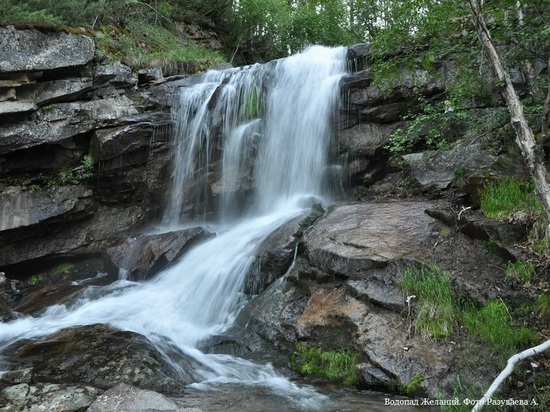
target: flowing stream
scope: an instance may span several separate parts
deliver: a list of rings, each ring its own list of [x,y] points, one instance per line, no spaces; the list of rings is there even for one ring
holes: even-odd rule
[[[298,386],[280,375],[269,365],[260,365],[227,355],[205,354],[196,349],[198,343],[229,328],[244,303],[243,286],[254,258],[255,248],[274,230],[300,214],[315,201],[327,200],[331,166],[327,160],[332,137],[330,122],[339,104],[339,80],[346,71],[346,48],[327,48],[315,46],[298,55],[269,64],[206,73],[203,83],[182,90],[176,119],[174,164],[171,189],[163,222],[168,229],[182,224],[182,215],[191,212],[200,217],[216,207],[209,197],[207,182],[218,178],[220,190],[217,213],[223,225],[216,237],[196,247],[170,268],[149,282],[139,283],[122,280],[101,290],[100,297],[91,298],[95,291],[90,290],[71,306],[59,305],[51,307],[39,318],[26,317],[0,326],[0,345],[5,346],[17,339],[39,337],[69,326],[103,323],[145,335],[161,349],[168,343],[196,360],[197,368],[194,373],[200,382],[195,388],[222,383],[239,383],[265,388],[303,408],[322,408],[328,399],[307,386]],[[223,163],[221,176],[212,176],[212,164],[216,161]]]

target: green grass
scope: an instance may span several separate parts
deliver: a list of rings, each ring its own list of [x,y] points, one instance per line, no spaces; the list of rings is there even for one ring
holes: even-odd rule
[[[491,300],[484,308],[478,308],[471,304],[466,306],[463,313],[463,324],[470,334],[488,344],[501,359],[505,360],[518,349],[525,347],[534,342],[536,337],[535,333],[529,329],[521,327],[517,327],[513,324],[507,305],[501,300]]]
[[[292,356],[291,362],[294,369],[302,374],[326,378],[333,381],[343,382],[348,385],[356,385],[358,381],[358,375],[356,367],[358,359],[358,354],[347,350],[335,351],[328,351],[302,343],[296,345],[296,355]]]
[[[538,301],[538,305],[540,312],[541,316],[543,320],[550,324],[550,294],[549,294],[544,293],[539,296]]]
[[[435,265],[418,268],[408,268],[404,270],[401,288],[407,296],[415,295],[417,300],[415,322],[415,330],[422,335],[437,338],[442,338],[450,336],[453,332],[457,317],[456,309],[453,300],[453,296],[450,279],[441,268]]]
[[[506,266],[505,273],[505,277],[508,279],[518,279],[524,282],[530,282],[533,278],[535,273],[534,264],[530,261],[526,261],[519,259],[514,262],[508,262]]]
[[[412,395],[418,390],[425,379],[425,377],[423,374],[419,374],[412,378],[410,382],[406,384],[399,387],[399,392],[400,392],[406,395]]]
[[[521,211],[532,217],[536,217],[542,214],[542,206],[534,191],[534,184],[531,182],[520,181],[511,179],[503,179],[486,186],[481,195],[481,209],[486,216],[493,219],[506,220],[514,213]]]
[[[159,24],[150,24],[142,21],[130,20],[124,29],[113,25],[105,26],[96,35],[96,42],[101,56],[121,61],[135,69],[158,66],[162,68],[164,73],[169,75],[183,72],[192,73],[206,70],[225,61],[221,54],[196,44],[187,43],[171,30]]]

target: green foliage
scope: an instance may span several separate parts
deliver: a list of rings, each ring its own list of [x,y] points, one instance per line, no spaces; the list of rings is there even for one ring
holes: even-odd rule
[[[195,44],[186,44],[170,30],[162,25],[144,22],[137,20],[129,20],[125,28],[114,26],[104,26],[101,31],[96,34],[96,41],[101,54],[105,56],[111,56],[135,68],[158,66],[162,67],[165,73],[175,73],[183,71],[190,72],[202,71],[223,62],[224,58],[218,53]]]
[[[15,0],[0,0],[0,22],[18,25],[35,25],[41,27],[46,27],[59,28],[63,26],[81,26],[90,27],[94,24],[105,19],[124,20],[125,16],[125,11],[132,5],[138,4],[135,0],[90,1],[84,0],[59,0],[55,1],[45,0],[30,0],[23,2]]]
[[[466,329],[475,337],[490,345],[494,351],[500,355],[503,360],[508,358],[513,352],[534,342],[536,337],[535,333],[530,329],[514,326],[507,306],[502,300],[491,300],[486,306],[480,309],[472,305],[467,305],[463,313],[463,322]]]
[[[457,318],[456,310],[453,300],[453,294],[450,279],[446,273],[437,265],[423,266],[419,268],[406,268],[404,272],[400,287],[407,296],[415,295],[418,301],[416,310],[415,327],[422,335],[437,338],[442,338],[450,336],[453,333]]]
[[[519,259],[514,262],[508,262],[506,266],[505,273],[505,277],[509,279],[518,279],[524,282],[530,282],[533,278],[535,271],[533,263],[530,261],[526,261]]]
[[[420,114],[410,114],[404,117],[404,120],[408,122],[408,126],[405,130],[401,128],[389,136],[387,145],[385,147],[392,153],[396,154],[408,152],[415,148],[434,150],[442,150],[450,148],[449,129],[458,122],[465,120],[466,111],[455,109],[449,101],[435,104],[431,103],[422,95],[418,99],[420,110]]]
[[[313,347],[303,343],[299,343],[296,347],[297,354],[291,359],[293,368],[304,375],[309,375],[321,377],[351,385],[356,385],[358,381],[358,375],[356,367],[358,359],[358,354],[346,350],[338,351],[326,351],[317,347]]]
[[[399,392],[400,392],[407,395],[412,395],[418,390],[425,379],[425,377],[423,374],[419,374],[412,378],[410,382],[406,384],[399,387]]]
[[[550,323],[550,294],[544,293],[539,296],[538,300],[538,304],[541,316],[547,323]]]
[[[529,216],[537,217],[542,215],[542,206],[534,191],[534,183],[531,181],[526,182],[512,179],[502,179],[494,183],[487,185],[484,189],[481,195],[481,209],[486,216],[492,218],[502,220],[507,220],[513,214],[520,211],[525,213]]]

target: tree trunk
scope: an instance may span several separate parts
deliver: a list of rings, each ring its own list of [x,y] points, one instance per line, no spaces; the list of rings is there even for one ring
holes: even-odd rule
[[[546,213],[548,222],[550,222],[550,177],[544,164],[544,156],[543,151],[537,143],[533,133],[525,117],[522,104],[513,86],[510,78],[493,43],[482,12],[479,0],[469,0],[470,5],[474,16],[474,24],[479,38],[492,66],[493,71],[498,83],[498,86],[508,108],[511,118],[511,123],[516,133],[516,142],[519,147],[528,167],[530,173],[534,180],[537,194],[541,200]],[[549,232],[547,228],[546,233],[548,237]]]

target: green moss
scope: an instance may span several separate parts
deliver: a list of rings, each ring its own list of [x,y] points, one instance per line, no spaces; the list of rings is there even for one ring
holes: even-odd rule
[[[410,382],[406,384],[399,387],[399,392],[400,392],[407,395],[411,395],[415,393],[420,387],[422,383],[425,379],[425,377],[423,374],[419,374],[412,378]]]
[[[66,272],[70,271],[74,269],[76,265],[73,263],[67,262],[63,262],[56,266],[50,271],[50,275],[54,277],[58,276]]]
[[[450,279],[444,271],[436,265],[417,268],[408,268],[404,271],[402,281],[400,287],[407,296],[415,295],[418,302],[415,311],[415,329],[421,334],[425,336],[437,338],[442,338],[450,336],[453,332],[457,317],[456,310],[453,300],[453,296]]]
[[[348,350],[334,351],[328,351],[302,343],[296,344],[296,354],[292,357],[291,361],[293,369],[305,375],[311,375],[326,378],[330,380],[344,383],[348,385],[356,385],[358,381],[358,375],[356,367],[359,355]]]

